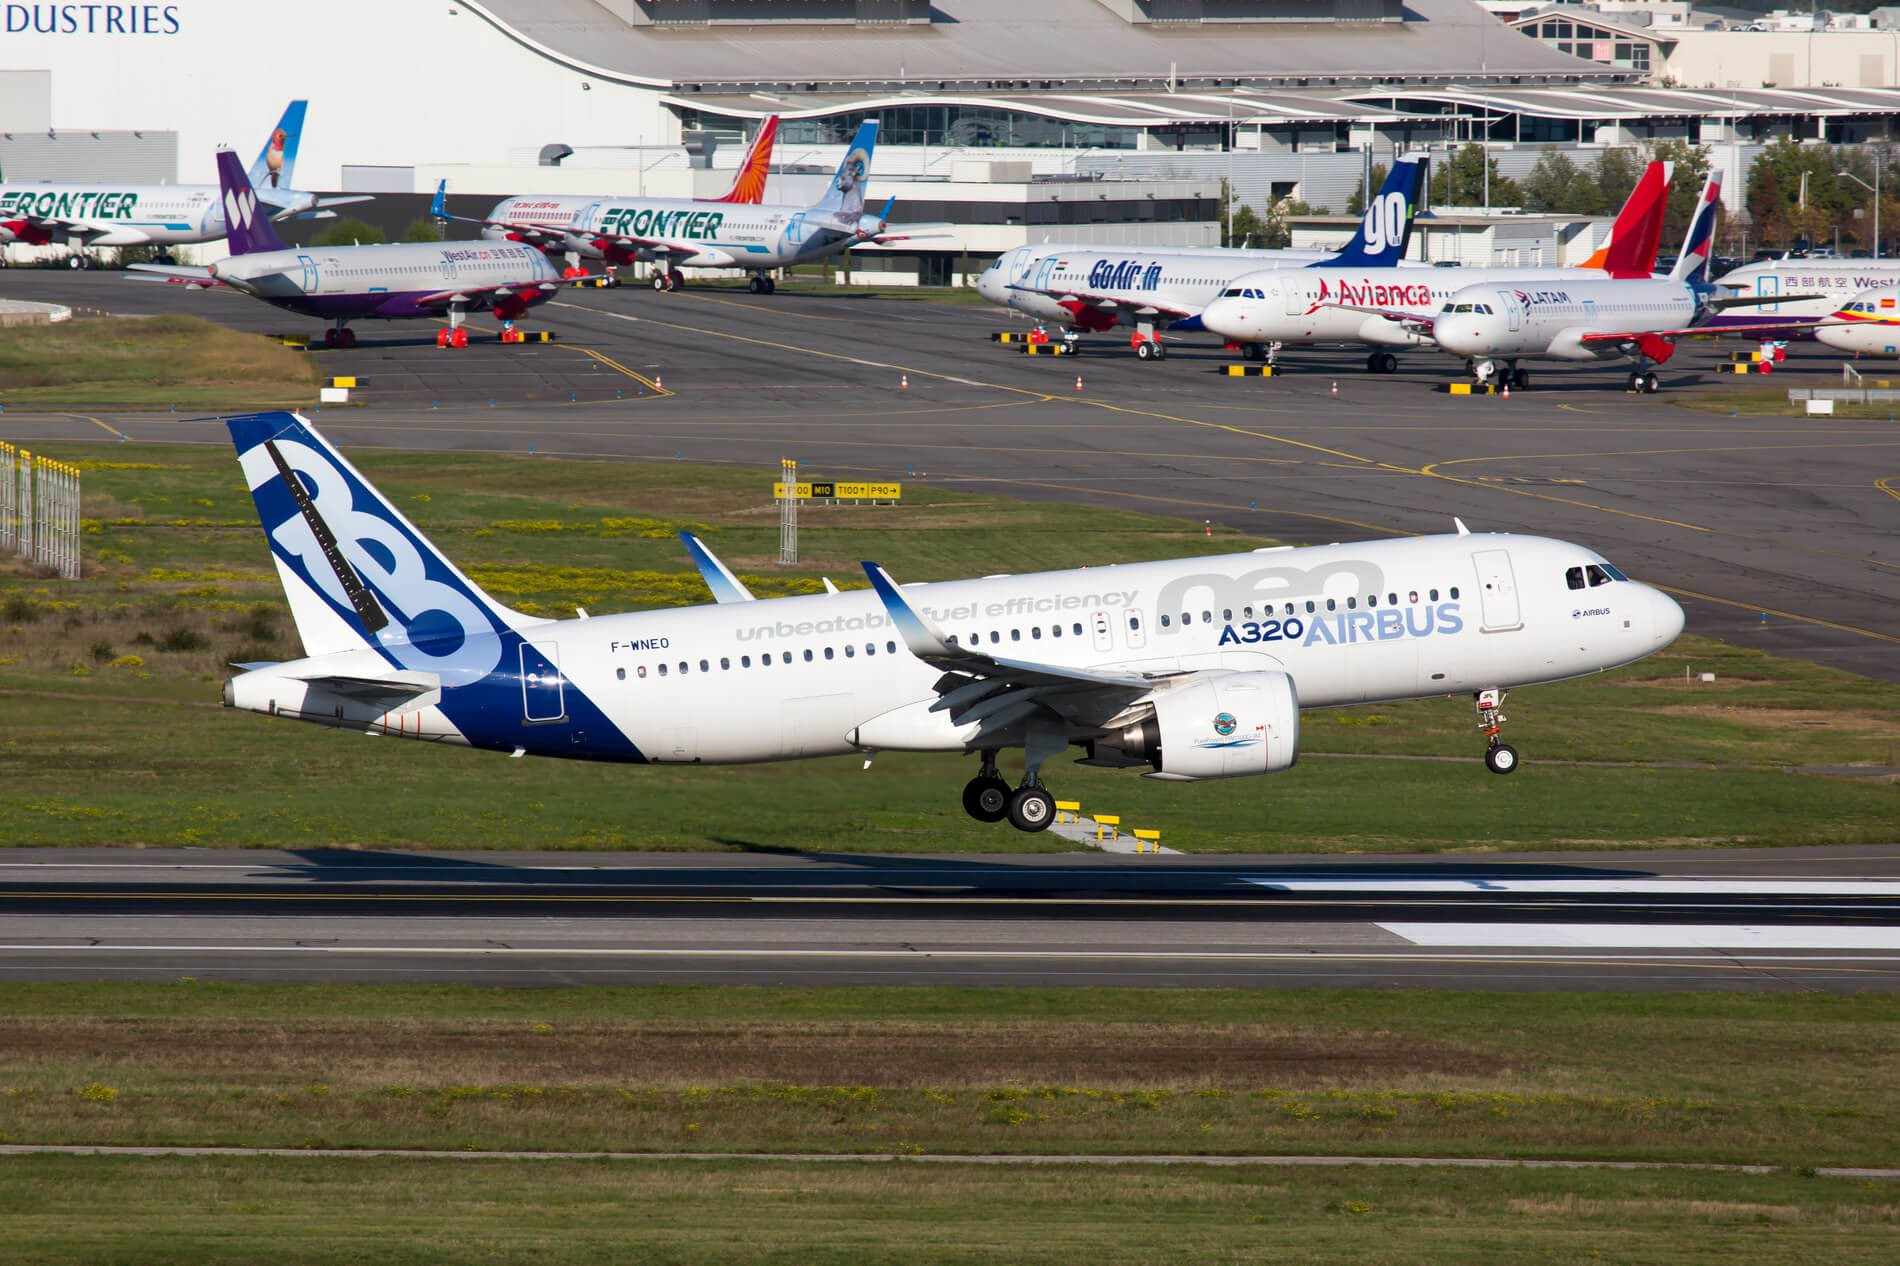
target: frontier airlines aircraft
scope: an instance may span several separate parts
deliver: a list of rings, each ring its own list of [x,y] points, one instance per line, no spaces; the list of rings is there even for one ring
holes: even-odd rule
[[[1276,773],[1297,760],[1300,709],[1468,693],[1475,701],[1490,770],[1511,773],[1518,754],[1500,739],[1504,690],[1589,674],[1647,657],[1681,633],[1684,613],[1666,594],[1625,576],[1588,547],[1548,538],[1464,533],[1257,552],[902,586],[875,563],[863,564],[871,589],[753,601],[718,567],[720,603],[559,621],[532,617],[498,603],[452,563],[301,416],[277,411],[226,420],[306,653],[302,660],[249,664],[223,688],[226,706],[351,730],[528,755],[646,764],[734,764],[892,750],[974,755],[980,763],[962,798],[972,817],[1039,832],[1055,815],[1044,766],[1074,746],[1088,765],[1142,768],[1149,777],[1186,781]],[[1022,780],[1013,788],[998,771],[1001,751],[1024,749]]]

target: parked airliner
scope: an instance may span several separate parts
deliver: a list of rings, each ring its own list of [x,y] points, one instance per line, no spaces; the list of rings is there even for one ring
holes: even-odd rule
[[[303,659],[247,665],[223,687],[225,706],[352,730],[527,755],[650,764],[734,764],[890,750],[955,753],[979,758],[962,803],[973,817],[1038,832],[1052,823],[1055,803],[1042,770],[1074,746],[1095,766],[1146,768],[1148,777],[1188,781],[1280,772],[1297,760],[1300,709],[1470,693],[1492,771],[1513,772],[1518,754],[1500,739],[1506,689],[1585,675],[1640,659],[1668,645],[1684,628],[1681,608],[1661,591],[1631,580],[1591,549],[1555,539],[1488,533],[1427,536],[910,585],[865,562],[871,589],[761,600],[730,584],[717,604],[565,620],[536,618],[503,606],[466,576],[301,415],[277,412],[225,419],[305,650]],[[1013,789],[998,767],[1001,751],[1023,748],[1023,776]]]
[[[715,205],[695,200],[542,195],[524,195],[502,199],[486,217],[452,217],[481,225],[486,239],[524,243],[553,255],[604,260],[615,267],[646,260],[661,264],[652,281],[656,289],[671,290],[684,284],[683,268],[742,269],[753,273],[748,286],[755,293],[770,294],[775,287],[768,271],[837,255],[857,245],[905,240],[908,235],[888,231],[889,202],[880,215],[864,214],[865,194],[879,123],[870,119],[861,125],[822,199],[810,206],[768,203]]]
[[[447,318],[450,326],[438,333],[438,346],[465,347],[469,337],[463,323],[469,311],[490,310],[504,322],[503,341],[521,341],[512,324],[526,309],[551,297],[562,283],[558,271],[540,251],[513,243],[461,242],[289,248],[279,239],[260,209],[234,153],[224,149],[217,156],[231,257],[206,267],[134,264],[133,275],[151,274],[196,288],[221,285],[291,312],[332,320],[325,341],[331,346],[352,347],[356,340],[350,321]]]
[[[1477,283],[1527,285],[1534,282],[1651,277],[1656,258],[1668,192],[1668,164],[1651,162],[1612,224],[1611,238],[1593,267],[1412,269],[1403,273],[1333,265],[1265,270],[1237,277],[1201,314],[1204,328],[1244,347],[1262,347],[1270,364],[1285,346],[1356,344],[1371,346],[1366,368],[1372,373],[1392,373],[1399,365],[1393,349],[1433,346],[1430,336],[1416,325],[1367,308],[1436,309],[1458,291]]]
[[[1881,356],[1900,356],[1900,285],[1890,284],[1860,292],[1834,312],[1827,321],[1814,327],[1814,338],[1837,350]]]
[[[1134,327],[1131,342],[1140,360],[1164,359],[1168,351],[1160,331],[1192,332],[1203,328],[1201,314],[1239,275],[1265,268],[1301,269],[1340,266],[1387,271],[1403,260],[1427,170],[1426,156],[1413,154],[1396,161],[1347,245],[1340,252],[1317,255],[1279,251],[1201,248],[1152,250],[1117,246],[1023,246],[1004,253],[978,279],[975,288],[986,299],[1063,329],[1072,342],[1077,331],[1102,332],[1120,324]]]
[[[1717,286],[1726,293],[1758,300],[1757,311],[1763,316],[1810,322],[1828,318],[1865,290],[1900,286],[1900,259],[1795,259],[1774,259],[1732,269],[1717,280]],[[1714,326],[1742,323],[1752,318],[1717,316],[1709,323]]]
[[[0,245],[12,242],[33,245],[61,243],[72,249],[71,267],[90,268],[93,260],[85,251],[92,247],[167,246],[214,241],[226,234],[225,210],[217,185],[203,185],[54,182],[10,182],[0,187]],[[368,196],[324,197],[296,190],[292,183],[307,101],[291,101],[249,170],[248,181],[258,201],[269,207],[272,219],[331,217],[331,207],[370,200]]]

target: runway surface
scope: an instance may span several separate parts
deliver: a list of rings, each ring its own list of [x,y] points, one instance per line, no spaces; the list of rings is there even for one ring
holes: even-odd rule
[[[1079,357],[1025,358],[986,336],[1013,323],[999,310],[904,299],[776,294],[706,286],[667,296],[640,289],[565,292],[526,324],[559,331],[557,344],[435,349],[432,325],[362,325],[359,348],[316,352],[326,372],[361,378],[353,407],[322,411],[319,424],[344,447],[467,450],[755,466],[763,483],[784,456],[819,476],[878,478],[1198,517],[1295,542],[1319,542],[1448,529],[1455,514],[1475,529],[1543,533],[1585,543],[1683,601],[1691,630],[1888,679],[1900,679],[1900,426],[1889,420],[1734,417],[1679,408],[1672,397],[1762,383],[1713,370],[1737,343],[1686,345],[1664,369],[1665,396],[1627,396],[1616,368],[1534,366],[1536,388],[1507,400],[1442,396],[1432,388],[1459,375],[1449,357],[1409,354],[1399,375],[1368,376],[1360,353],[1288,353],[1284,378],[1220,377],[1231,358],[1204,338],[1184,341],[1166,363],[1137,362],[1124,343],[1103,336]],[[314,325],[236,296],[186,292],[105,275],[15,271],[5,275],[5,294],[115,312],[191,311],[241,328],[311,330]],[[165,415],[26,415],[10,410],[0,417],[0,436],[19,443],[66,440],[224,443],[216,425]],[[1807,347],[1770,386],[1837,384],[1839,355]]]
[[[0,852],[0,980],[430,981],[506,985],[651,983],[1453,987],[1486,989],[1843,991],[1900,989],[1900,846],[1829,849],[1526,856],[1503,860],[1285,858],[926,857],[753,855],[382,854],[345,850],[293,852],[18,850]]]

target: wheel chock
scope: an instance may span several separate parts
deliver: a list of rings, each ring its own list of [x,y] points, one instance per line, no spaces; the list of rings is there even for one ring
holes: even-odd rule
[[[1046,355],[1057,356],[1073,354],[1073,345],[1065,342],[1050,342],[1046,343],[1027,343],[1023,345],[1022,350],[1026,355]]]
[[[1255,376],[1266,377],[1276,376],[1277,370],[1273,365],[1255,364],[1230,364],[1223,367],[1226,376],[1235,377]]]
[[[1436,389],[1446,394],[1467,396],[1478,395],[1497,395],[1497,387],[1490,383],[1451,383],[1441,385]]]
[[[1029,334],[1018,331],[993,331],[989,336],[991,341],[1002,344],[1025,343],[1029,341]]]
[[[335,376],[330,379],[330,386],[343,389],[355,388],[365,385],[364,380],[355,376]]]

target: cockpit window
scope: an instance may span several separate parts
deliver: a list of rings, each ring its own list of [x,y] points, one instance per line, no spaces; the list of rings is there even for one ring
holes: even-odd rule
[[[1478,313],[1488,315],[1494,314],[1491,306],[1487,304],[1474,305],[1474,310]]]
[[[1565,573],[1567,586],[1571,590],[1581,590],[1586,587],[1583,567],[1570,567]]]
[[[1590,586],[1595,587],[1610,583],[1615,579],[1603,565],[1591,564],[1586,567],[1586,575]]]
[[[1604,563],[1600,565],[1601,570],[1608,574],[1612,580],[1623,582],[1628,582],[1628,577],[1612,564]]]
[[[1223,291],[1221,297],[1245,297],[1244,289],[1240,288],[1230,288]]]
[[[1457,310],[1454,305],[1447,302],[1441,310],[1442,313],[1452,313]]]

